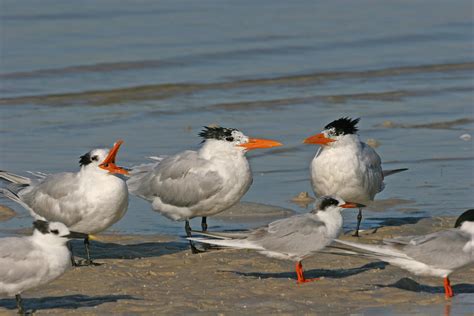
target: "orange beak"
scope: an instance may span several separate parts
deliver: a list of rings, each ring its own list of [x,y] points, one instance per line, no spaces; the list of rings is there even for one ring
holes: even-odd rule
[[[346,202],[345,204],[339,206],[342,208],[362,208],[367,206],[362,204],[350,202]]]
[[[320,133],[309,137],[304,140],[304,143],[309,144],[327,145],[328,144],[335,141],[335,140],[325,137],[326,136],[322,133]]]
[[[118,140],[114,145],[114,146],[109,152],[107,156],[104,160],[99,166],[101,168],[107,170],[111,173],[114,173],[127,175],[128,171],[122,168],[117,166],[115,163],[115,159],[119,149],[123,142],[122,140]]]
[[[261,148],[270,148],[275,147],[282,146],[282,144],[276,141],[270,140],[253,138],[249,138],[249,140],[247,143],[238,145],[239,146],[246,148],[247,150],[251,150]]]

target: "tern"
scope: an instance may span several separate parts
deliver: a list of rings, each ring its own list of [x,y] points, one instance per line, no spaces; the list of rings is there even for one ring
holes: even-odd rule
[[[243,249],[253,249],[260,253],[269,257],[294,261],[296,265],[297,284],[314,281],[318,279],[305,279],[301,261],[328,246],[340,233],[342,227],[343,221],[341,214],[342,208],[357,208],[364,207],[364,205],[350,202],[346,202],[339,198],[330,196],[321,197],[315,208],[309,213],[296,215],[283,219],[272,222],[266,226],[256,229],[245,234],[220,234],[202,233],[207,236],[214,237],[214,239],[206,238],[187,238],[193,241],[227,247]]]
[[[36,220],[33,224],[34,230],[32,236],[20,237],[8,237],[0,239],[0,293],[4,293],[10,296],[15,296],[19,314],[25,314],[22,302],[21,293],[26,290],[48,283],[62,275],[71,266],[70,261],[70,254],[66,244],[69,238],[88,238],[87,234],[71,231],[63,224],[59,222],[47,222],[40,220]]]
[[[115,164],[116,155],[123,141],[117,141],[111,149],[94,149],[80,157],[80,171],[75,173],[66,172],[49,175],[44,175],[39,179],[32,179],[4,171],[0,171],[0,178],[12,183],[9,187],[0,189],[0,193],[28,209],[34,218],[49,221],[57,221],[65,224],[69,229],[83,233],[92,234],[105,230],[123,217],[128,207],[128,190],[125,182],[114,174],[125,174],[129,172]],[[84,242],[87,256],[86,264],[92,264],[89,248],[89,239],[85,238]]]
[[[446,298],[450,298],[454,294],[450,284],[449,275],[454,271],[464,266],[474,262],[474,209],[470,209],[459,216],[455,224],[454,228],[425,235],[400,237],[389,239],[384,239],[385,245],[364,244],[340,240],[334,240],[337,242],[349,246],[356,251],[354,254],[383,261],[406,270],[416,275],[442,277],[444,281],[445,294]]]
[[[305,138],[304,143],[321,145],[310,165],[311,185],[316,196],[327,195],[335,195],[347,200],[362,203],[366,203],[374,200],[375,195],[384,189],[383,177],[408,169],[382,170],[381,159],[374,149],[362,142],[357,134],[359,118],[352,120],[351,118],[343,117],[328,124],[321,133]],[[357,226],[354,236],[358,236],[363,211],[359,209]]]
[[[141,166],[134,171],[133,167],[128,182],[129,192],[150,202],[153,210],[172,220],[185,222],[186,235],[190,237],[192,231],[188,221],[195,217],[202,217],[201,227],[203,231],[207,231],[207,217],[222,212],[237,203],[250,187],[253,180],[249,163],[244,155],[247,151],[259,148],[270,148],[283,145],[281,143],[271,140],[250,138],[237,129],[220,127],[205,127],[199,135],[204,139],[202,147],[197,151],[188,150],[166,158],[154,164],[150,164],[148,168]],[[191,249],[193,253],[200,252],[190,240]]]

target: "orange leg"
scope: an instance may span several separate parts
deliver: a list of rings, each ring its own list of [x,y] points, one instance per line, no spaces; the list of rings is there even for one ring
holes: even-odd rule
[[[453,292],[452,287],[451,287],[449,278],[445,276],[444,281],[445,294],[446,298],[454,297],[452,296],[454,295]]]
[[[297,284],[298,282],[298,284],[310,282],[317,280],[319,280],[319,278],[306,279],[304,276],[303,268],[300,260],[296,264]]]

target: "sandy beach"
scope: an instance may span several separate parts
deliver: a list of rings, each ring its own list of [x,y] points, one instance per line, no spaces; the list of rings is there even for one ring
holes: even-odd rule
[[[452,274],[451,280],[456,296],[450,300],[445,300],[441,278],[415,277],[404,271],[384,263],[326,254],[317,254],[303,262],[307,277],[320,277],[318,281],[301,285],[296,284],[293,263],[267,258],[252,251],[224,250],[215,250],[192,256],[184,241],[174,237],[157,235],[149,236],[104,234],[92,245],[93,254],[100,266],[71,268],[65,275],[46,286],[28,291],[23,294],[25,307],[39,315],[48,314],[75,315],[120,314],[217,314],[222,315],[247,314],[305,314],[376,315],[382,312],[391,315],[409,314],[413,310],[419,315],[445,314],[462,315],[471,315],[474,308],[472,297],[474,290],[474,267],[470,266]],[[455,217],[438,217],[430,219],[423,219],[414,224],[382,227],[375,232],[364,230],[360,242],[376,242],[383,238],[399,235],[423,234],[453,226]],[[1,297],[0,302],[0,314],[16,314],[15,299]],[[78,256],[83,256],[81,242],[75,242],[74,247]],[[347,231],[342,239],[353,239]]]

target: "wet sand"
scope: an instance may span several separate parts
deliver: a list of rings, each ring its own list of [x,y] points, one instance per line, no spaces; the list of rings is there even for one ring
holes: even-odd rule
[[[293,263],[264,257],[252,251],[226,250],[213,250],[204,254],[192,255],[183,241],[167,236],[135,236],[101,235],[99,241],[93,243],[92,252],[100,266],[73,268],[57,280],[46,286],[28,291],[23,294],[26,308],[36,310],[36,314],[84,315],[107,314],[138,314],[143,313],[170,314],[275,314],[342,314],[376,315],[382,312],[399,315],[415,311],[430,310],[426,314],[448,314],[452,310],[461,315],[472,315],[474,288],[474,267],[470,266],[452,274],[451,280],[456,296],[450,300],[445,300],[441,278],[415,277],[400,269],[378,262],[319,253],[303,262],[307,277],[320,277],[318,281],[301,285],[296,284]],[[454,218],[421,219],[416,224],[382,227],[374,235],[371,230],[363,232],[360,240],[366,243],[397,235],[423,234],[453,226]],[[13,314],[15,310],[15,300],[3,296],[0,300],[0,314]],[[73,246],[81,256],[82,244],[78,242]],[[349,233],[341,238],[353,239]]]

